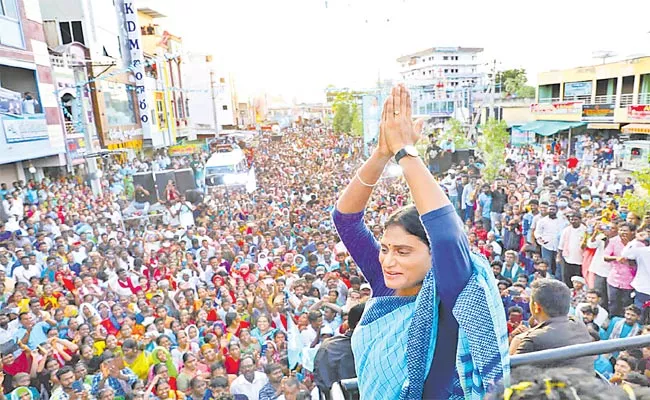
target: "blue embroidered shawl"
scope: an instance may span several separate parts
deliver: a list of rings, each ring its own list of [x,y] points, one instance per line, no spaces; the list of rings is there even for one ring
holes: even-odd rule
[[[415,297],[404,297],[392,296],[373,298],[368,301],[364,314],[352,337],[352,347],[354,354],[361,399],[422,399],[425,381],[430,369],[436,344],[438,325],[438,308],[439,302],[433,273],[431,269],[426,276],[419,294]],[[481,400],[491,386],[501,380],[508,384],[510,368],[509,364],[508,339],[505,314],[499,293],[487,260],[481,255],[471,254],[472,276],[456,301],[452,312],[459,325],[456,361],[457,379],[449,383],[453,393],[464,393],[459,399]]]

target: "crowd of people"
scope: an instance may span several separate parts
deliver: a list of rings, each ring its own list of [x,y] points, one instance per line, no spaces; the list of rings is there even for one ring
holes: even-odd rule
[[[362,314],[365,302],[373,296],[372,288],[341,241],[331,217],[338,197],[364,158],[361,141],[323,129],[309,128],[285,134],[281,141],[262,140],[252,154],[259,186],[253,191],[208,187],[204,201],[190,202],[183,193],[171,193],[161,200],[167,213],[161,218],[141,218],[137,224],[125,223],[121,214],[139,200],[130,175],[134,172],[188,166],[199,171],[207,153],[179,159],[166,156],[130,161],[104,174],[101,196],[93,195],[89,185],[75,177],[1,185],[0,244],[0,345],[3,397],[14,399],[320,399],[338,379],[356,376],[351,358],[350,338]],[[507,165],[495,182],[487,182],[481,174],[482,162],[473,156],[437,176],[463,221],[471,250],[489,259],[506,315],[511,341],[538,324],[528,305],[533,283],[542,278],[557,278],[572,288],[571,313],[585,324],[596,341],[648,333],[646,311],[650,297],[649,216],[632,214],[619,202],[622,194],[636,189],[629,178],[621,181],[610,164],[574,157],[560,160],[527,148],[508,150]],[[378,240],[391,213],[411,201],[404,178],[386,175],[378,183],[362,218]],[[614,383],[633,381],[647,386],[650,373],[649,348],[599,356],[593,368]]]

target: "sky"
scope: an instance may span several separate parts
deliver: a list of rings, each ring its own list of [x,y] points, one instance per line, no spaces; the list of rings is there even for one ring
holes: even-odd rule
[[[432,47],[460,46],[485,48],[481,60],[486,64],[496,59],[497,69],[526,68],[530,82],[534,84],[537,72],[595,64],[603,62],[592,57],[595,51],[613,51],[619,60],[632,55],[650,54],[650,2],[646,0],[539,0],[533,1],[511,0],[185,0],[169,3],[169,17],[162,22],[173,33],[182,37],[185,49],[214,55],[220,69],[233,75],[240,100],[259,94],[282,95],[287,101],[324,102],[324,89],[328,85],[361,89],[373,86],[379,79],[399,79],[397,57]]]

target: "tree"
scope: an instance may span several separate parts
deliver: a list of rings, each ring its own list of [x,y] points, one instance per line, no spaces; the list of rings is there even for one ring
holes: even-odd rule
[[[479,138],[478,146],[482,156],[485,166],[483,170],[483,175],[486,180],[490,182],[494,181],[505,164],[505,152],[506,146],[510,139],[506,122],[502,120],[498,121],[493,118],[489,118],[483,129],[483,134]]]
[[[363,133],[363,127],[360,110],[352,94],[344,92],[337,93],[332,105],[332,109],[334,113],[333,122],[333,128],[335,132],[349,134],[356,136],[361,136]]]
[[[497,72],[495,79],[495,83],[501,92],[505,91],[507,95],[519,97],[535,97],[535,88],[527,85],[527,79],[526,70],[522,68],[523,69],[513,69]]]
[[[637,182],[634,193],[627,191],[621,200],[622,204],[627,206],[629,211],[634,213],[642,218],[648,212],[650,212],[650,168],[645,169],[640,171],[636,171],[632,173]]]
[[[455,148],[458,150],[461,149],[466,149],[470,147],[468,136],[466,130],[461,122],[456,119],[452,118],[447,121],[448,127],[440,137],[440,141],[445,141],[450,138],[451,138]]]

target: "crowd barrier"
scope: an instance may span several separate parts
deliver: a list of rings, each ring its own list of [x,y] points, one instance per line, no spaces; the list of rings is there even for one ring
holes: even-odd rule
[[[602,341],[568,346],[524,354],[511,356],[511,367],[515,367],[523,365],[545,364],[587,356],[592,356],[620,351],[627,349],[646,347],[650,346],[650,335],[643,335],[628,338],[607,340]],[[331,400],[350,400],[359,399],[358,386],[357,378],[346,379],[334,385],[331,392]]]

